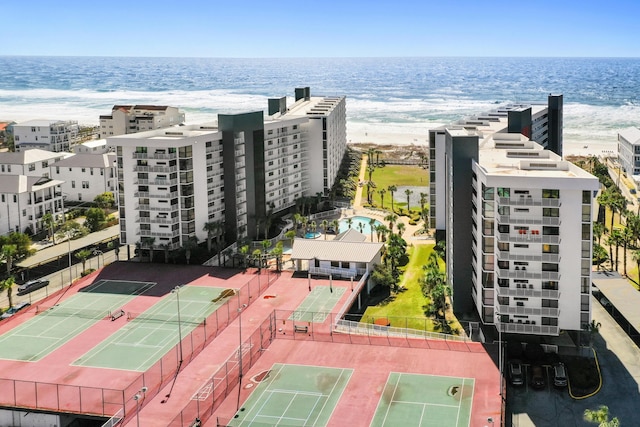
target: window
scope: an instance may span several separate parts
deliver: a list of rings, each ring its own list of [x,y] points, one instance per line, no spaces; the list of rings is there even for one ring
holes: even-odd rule
[[[582,192],[582,203],[585,204],[591,204],[591,192],[587,190]]]
[[[559,217],[559,208],[543,208],[543,217]]]
[[[84,189],[88,189],[89,187],[89,181],[82,181],[82,188]]]
[[[542,197],[544,198],[548,198],[557,199],[560,197],[560,193],[559,190],[555,189],[543,189],[542,192]]]
[[[559,245],[542,244],[542,251],[543,253],[547,253],[558,254],[559,252]]]
[[[71,186],[72,188],[76,188],[75,185],[75,181],[72,180],[71,182]]]
[[[542,307],[554,308],[558,308],[558,300],[544,299],[542,299]]]
[[[558,264],[552,263],[542,263],[542,271],[549,272],[557,272],[559,271]]]

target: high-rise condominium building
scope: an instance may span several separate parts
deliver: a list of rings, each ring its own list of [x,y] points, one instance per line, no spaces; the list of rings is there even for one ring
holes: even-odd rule
[[[122,242],[131,244],[139,242],[155,246],[166,245],[177,249],[190,239],[206,240],[205,222],[218,222],[224,225],[225,242],[229,244],[241,237],[263,238],[264,227],[270,218],[288,211],[300,197],[327,193],[333,184],[341,161],[346,151],[346,101],[344,97],[310,97],[309,88],[296,89],[295,101],[288,109],[286,98],[270,99],[267,117],[263,111],[219,116],[217,122],[199,125],[187,125],[107,138],[108,144],[117,154],[118,196]]]
[[[99,138],[103,138],[120,135],[129,134],[151,130],[165,128],[181,124],[185,122],[185,114],[179,111],[177,107],[148,105],[114,105],[110,115],[101,115],[99,118],[100,123],[99,132]]]
[[[447,254],[447,281],[453,289],[453,309],[460,317],[478,317],[484,324],[495,325],[508,333],[558,336],[561,330],[581,330],[590,320],[591,255],[592,251],[591,216],[593,196],[599,185],[596,178],[521,134],[506,132],[506,117],[498,120],[447,126],[430,132],[432,153],[439,160],[436,180],[441,189],[437,194],[437,222],[444,225]]]
[[[618,137],[618,159],[624,171],[633,176],[640,175],[640,129],[634,127],[630,127],[619,132]],[[634,177],[635,181],[640,181],[640,177]]]

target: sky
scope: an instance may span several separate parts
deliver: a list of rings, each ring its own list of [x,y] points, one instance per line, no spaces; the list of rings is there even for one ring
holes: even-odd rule
[[[397,0],[391,1],[369,0],[274,0],[173,0],[129,1],[115,0],[104,2],[89,0],[7,0],[2,3],[3,22],[0,26],[0,55],[184,57],[258,58],[265,57],[387,57],[454,56],[633,57],[640,57],[640,26],[636,23],[640,12],[640,0],[539,0],[535,1],[501,0]]]

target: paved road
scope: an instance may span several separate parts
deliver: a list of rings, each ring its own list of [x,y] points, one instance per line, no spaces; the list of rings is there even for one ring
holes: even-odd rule
[[[17,285],[14,289],[13,296],[13,304],[24,301],[28,301],[32,304],[69,285],[71,281],[77,279],[80,275],[82,268],[81,262],[71,265],[71,269],[67,268],[42,277],[48,278],[50,282],[48,286],[25,295],[17,295]],[[111,250],[87,259],[86,268],[98,268],[116,261],[115,251]],[[0,295],[0,307],[9,307],[6,291]],[[119,253],[120,260],[126,260],[127,252],[126,246],[122,246]],[[57,245],[64,254],[67,250],[67,245]],[[133,246],[130,251],[133,255]]]
[[[599,405],[608,405],[611,416],[619,419],[621,426],[640,426],[640,413],[637,409],[637,405],[640,400],[640,350],[596,300],[592,297],[593,319],[601,323],[600,334],[594,339],[594,347],[597,352],[603,376],[603,385],[601,391],[594,396],[583,400],[572,400],[566,390],[561,391],[548,386],[544,391],[535,391],[526,386],[516,389],[509,387],[508,394],[508,410],[512,416],[512,427],[594,426],[594,424],[585,422],[582,418],[585,409],[597,409]]]

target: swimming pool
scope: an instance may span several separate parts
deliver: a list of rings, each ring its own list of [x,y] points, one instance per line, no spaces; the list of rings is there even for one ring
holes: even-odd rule
[[[351,228],[357,230],[355,231],[360,231],[360,224],[362,224],[362,233],[366,235],[370,236],[371,234],[370,222],[372,218],[367,217],[363,216],[354,216],[349,218],[352,220]],[[345,218],[339,221],[339,234],[349,229],[348,218]],[[382,225],[381,221],[375,220],[374,227]],[[374,232],[375,235],[375,229]]]
[[[321,234],[320,232],[306,232],[304,237],[307,239],[314,239],[318,238]]]

